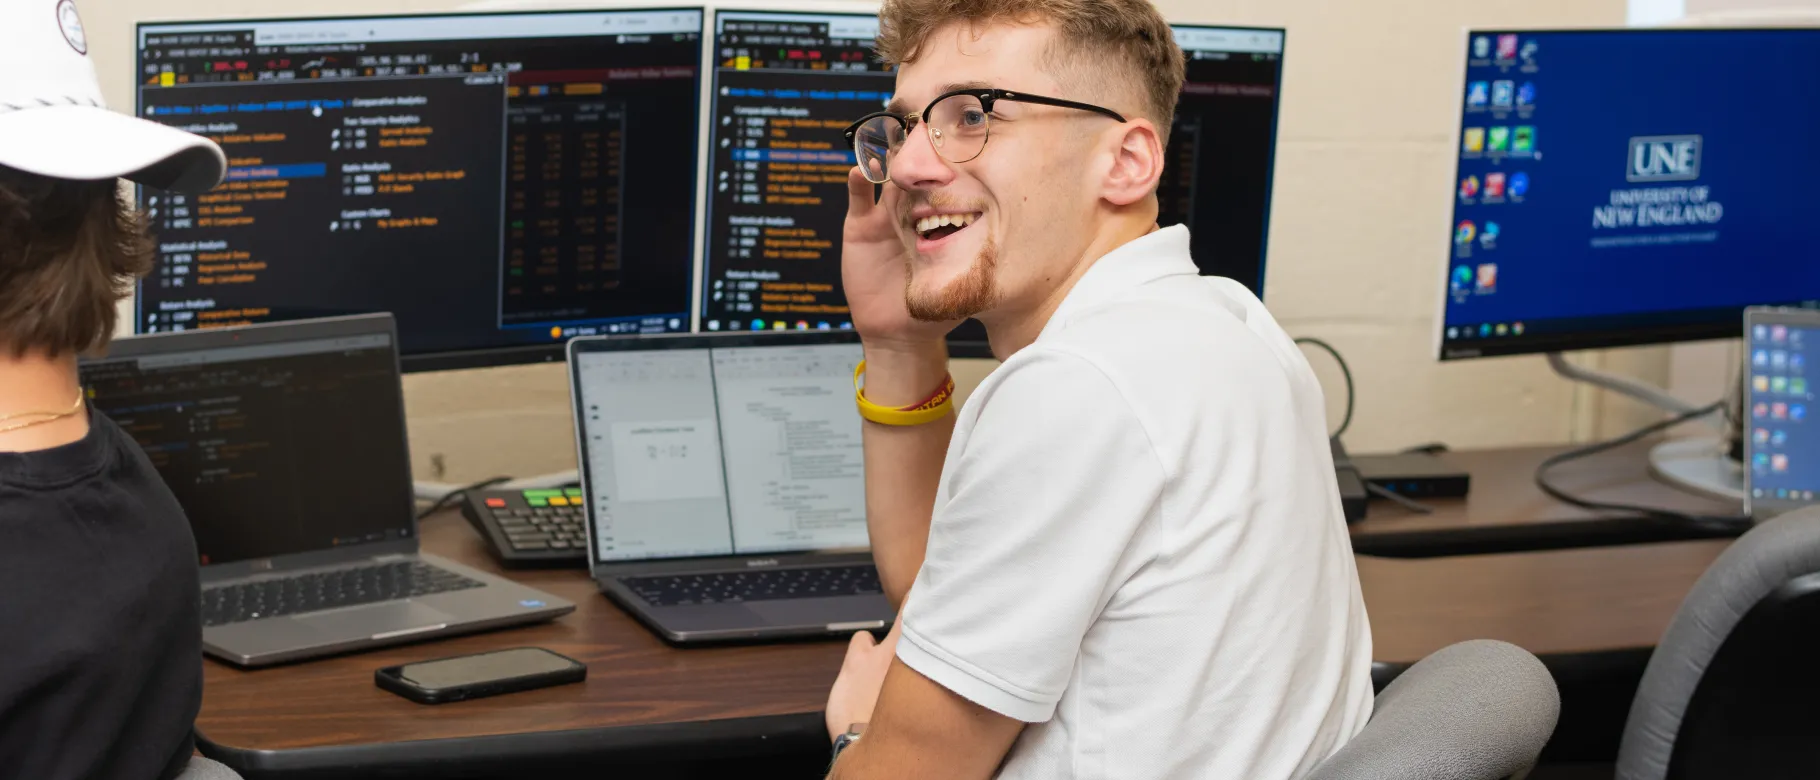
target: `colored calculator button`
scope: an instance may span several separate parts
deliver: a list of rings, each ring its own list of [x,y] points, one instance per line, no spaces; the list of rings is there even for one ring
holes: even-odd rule
[[[502,498],[492,497],[485,500],[485,505],[490,508],[503,508],[507,506],[506,501]]]
[[[580,498],[584,495],[580,488],[566,488],[564,492],[566,496],[572,499]]]
[[[537,498],[528,498],[527,501],[528,505],[534,507],[548,507],[548,499],[539,497]]]
[[[549,505],[553,506],[564,507],[569,505],[569,501],[566,497],[558,496],[547,498]]]

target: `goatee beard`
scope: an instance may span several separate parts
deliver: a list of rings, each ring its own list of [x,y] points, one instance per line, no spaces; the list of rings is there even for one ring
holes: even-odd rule
[[[915,288],[912,260],[906,259],[906,290],[905,297],[908,313],[915,319],[927,322],[944,322],[965,319],[992,308],[997,304],[996,275],[997,250],[995,242],[989,237],[971,267],[961,276],[933,293],[919,294]]]

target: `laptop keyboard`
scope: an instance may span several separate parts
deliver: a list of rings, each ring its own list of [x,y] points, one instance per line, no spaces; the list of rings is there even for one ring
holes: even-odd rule
[[[779,569],[723,573],[621,577],[620,581],[651,605],[659,607],[784,599],[876,594],[882,592],[876,568],[870,565]]]
[[[210,627],[280,616],[388,601],[481,587],[484,583],[429,564],[415,561],[399,561],[362,567],[307,573],[287,578],[279,578],[208,588],[202,591],[202,614],[204,627]]]

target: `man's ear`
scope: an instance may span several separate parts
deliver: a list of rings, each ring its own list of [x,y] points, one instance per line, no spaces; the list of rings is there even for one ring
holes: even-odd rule
[[[1154,194],[1162,173],[1164,157],[1161,138],[1154,123],[1145,118],[1133,118],[1118,126],[1120,133],[1114,137],[1113,160],[1104,180],[1102,197],[1116,206],[1129,205]]]

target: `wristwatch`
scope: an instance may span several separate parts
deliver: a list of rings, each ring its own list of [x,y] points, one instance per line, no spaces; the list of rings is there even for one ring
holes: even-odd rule
[[[862,733],[866,727],[867,723],[856,723],[850,725],[848,731],[836,737],[833,744],[833,754],[830,762],[837,760],[843,751],[860,740]]]

